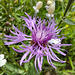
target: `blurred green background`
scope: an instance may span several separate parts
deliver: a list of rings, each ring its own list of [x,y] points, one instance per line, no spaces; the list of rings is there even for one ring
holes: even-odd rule
[[[69,1],[70,0],[55,0],[55,4],[56,3],[54,15],[55,21],[59,27],[60,28],[62,28],[66,26],[67,24],[68,26],[68,27],[62,30],[60,34],[65,34],[66,39],[62,41],[64,42],[61,43],[72,44],[72,46],[66,47],[62,47],[65,49],[69,52],[66,57],[61,56],[60,54],[56,52],[58,55],[62,60],[66,60],[66,63],[62,64],[63,63],[54,62],[53,60],[53,64],[58,68],[56,70],[54,69],[47,63],[46,58],[44,58],[43,67],[41,68],[43,68],[42,72],[41,72],[38,74],[37,73],[34,66],[34,59],[33,59],[28,63],[26,63],[21,66],[19,64],[21,58],[23,54],[24,53],[18,53],[13,50],[12,47],[13,46],[16,48],[19,48],[20,43],[16,45],[15,45],[5,46],[4,43],[4,39],[3,41],[4,35],[5,34],[9,35],[10,33],[9,29],[14,30],[12,26],[13,25],[18,26],[18,29],[21,29],[19,28],[23,26],[21,25],[25,23],[21,18],[20,16],[24,16],[28,17],[23,13],[26,12],[30,15],[33,16],[34,16],[34,12],[33,5],[34,7],[39,0],[0,0],[0,54],[4,54],[6,59],[7,59],[7,63],[4,65],[6,66],[0,67],[0,75],[71,75],[75,75],[75,1],[71,0],[73,1],[69,8],[69,9],[66,14],[67,15],[63,16],[66,9],[67,5]],[[36,15],[42,18],[43,19],[48,19],[45,14],[47,13],[46,9],[45,8],[47,1],[45,0],[40,0],[43,2],[43,6],[40,10],[40,12]],[[25,29],[26,34],[30,35],[30,31],[26,28]],[[59,26],[59,24],[62,19],[62,22]],[[28,42],[24,42],[27,44],[28,44]]]

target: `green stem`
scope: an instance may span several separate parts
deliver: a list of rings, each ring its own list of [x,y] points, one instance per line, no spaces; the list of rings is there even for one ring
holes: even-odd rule
[[[13,57],[12,59],[16,64],[19,68],[23,69],[15,60]]]
[[[69,57],[70,64],[72,68],[72,70],[74,70],[74,66],[72,60],[72,59],[73,58]]]
[[[62,22],[62,21],[66,15],[70,7],[74,0],[69,0],[65,11],[63,16],[58,25],[59,26]]]
[[[4,45],[2,39],[0,38],[1,47],[2,45],[3,47],[6,51],[9,56],[9,53],[7,49]]]

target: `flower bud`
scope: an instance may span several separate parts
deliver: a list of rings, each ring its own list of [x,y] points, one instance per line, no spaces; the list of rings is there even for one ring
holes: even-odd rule
[[[53,14],[53,13],[55,9],[55,1],[54,0],[52,1],[48,0],[50,1],[47,1],[47,5],[45,7],[48,12],[48,14]]]
[[[51,1],[47,1],[47,5],[51,5],[53,3]]]
[[[67,25],[63,27],[59,30],[61,30],[69,27],[69,25]]]
[[[70,26],[68,25],[64,26],[67,28]]]
[[[40,1],[36,4],[36,8],[39,9],[42,7],[43,3],[44,2]]]

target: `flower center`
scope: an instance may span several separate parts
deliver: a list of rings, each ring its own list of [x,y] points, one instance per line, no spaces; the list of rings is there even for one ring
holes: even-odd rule
[[[39,44],[37,43],[32,40],[31,42],[30,40],[31,47],[34,43],[35,45],[33,46],[37,46]],[[43,43],[42,45],[41,43],[41,46],[46,47],[47,43]]]

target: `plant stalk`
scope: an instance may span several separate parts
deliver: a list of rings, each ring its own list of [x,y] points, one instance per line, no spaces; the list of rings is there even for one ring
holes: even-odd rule
[[[70,7],[74,0],[69,0],[65,11],[63,16],[58,25],[59,26],[62,22],[62,21],[66,15]]]

